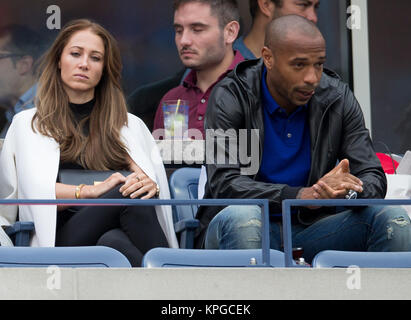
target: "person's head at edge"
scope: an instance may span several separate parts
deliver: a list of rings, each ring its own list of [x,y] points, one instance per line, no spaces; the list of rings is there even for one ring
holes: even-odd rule
[[[259,16],[265,16],[270,18],[271,20],[286,15],[294,14],[299,15],[306,18],[314,23],[318,23],[318,18],[317,11],[320,4],[320,0],[249,0],[249,6],[250,12],[253,22]]]
[[[35,74],[38,62],[44,50],[44,41],[38,33],[26,26],[14,24],[5,26],[0,28],[0,54],[3,58],[0,58],[0,102],[11,109],[17,102],[20,96],[34,85],[36,78]]]
[[[119,48],[113,36],[99,24],[85,19],[71,21],[65,25],[48,51],[42,65],[36,102],[37,110],[32,122],[32,130],[38,130],[41,134],[54,138],[60,145],[60,160],[79,163],[85,168],[97,170],[120,169],[128,168],[127,151],[120,139],[120,129],[127,124],[127,112],[126,103],[121,86],[121,76],[122,64]],[[95,98],[95,103],[89,118],[75,124],[69,103],[83,104]],[[89,136],[85,137],[80,127],[89,119]]]
[[[227,61],[231,62],[234,56],[232,48],[233,43],[237,37],[240,27],[239,22],[240,16],[236,0],[174,0],[173,6],[174,16],[175,42],[182,62],[185,66],[194,70],[199,71],[217,66]]]
[[[257,58],[261,57],[261,51],[264,45],[265,31],[267,26],[272,20],[286,15],[295,14],[306,18],[316,24],[318,20],[317,11],[320,4],[320,0],[249,0],[249,7],[252,20],[252,25],[250,30],[244,38],[244,44],[253,54]]]
[[[287,15],[272,21],[268,26],[266,31],[265,44],[262,53],[264,64],[267,69],[267,75],[266,80],[269,91],[278,104],[289,113],[299,106],[307,104],[315,92],[316,87],[319,85],[322,75],[324,63],[326,59],[326,46],[325,41],[320,31],[314,23],[298,15]]]

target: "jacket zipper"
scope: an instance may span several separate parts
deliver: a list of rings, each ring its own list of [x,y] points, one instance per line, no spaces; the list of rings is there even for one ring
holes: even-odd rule
[[[312,178],[313,171],[313,167],[312,163],[314,162],[314,157],[316,154],[316,150],[318,147],[319,135],[321,131],[320,129],[322,128],[324,121],[325,116],[329,111],[330,107],[340,98],[340,95],[339,95],[329,103],[324,112],[321,119],[318,129],[315,141],[313,142],[315,143],[314,146],[312,153],[312,160],[311,167],[308,180],[307,181],[307,185],[305,186],[309,187],[310,186],[310,182]]]

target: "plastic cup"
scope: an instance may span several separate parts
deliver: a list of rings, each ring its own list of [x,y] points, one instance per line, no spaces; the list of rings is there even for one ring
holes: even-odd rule
[[[183,100],[165,100],[162,105],[164,118],[165,139],[183,139],[187,138],[188,134],[188,117],[189,105],[187,101]]]

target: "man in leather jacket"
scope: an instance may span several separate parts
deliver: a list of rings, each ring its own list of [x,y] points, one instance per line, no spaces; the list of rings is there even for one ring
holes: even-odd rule
[[[283,199],[327,199],[344,198],[350,190],[356,191],[359,198],[384,198],[387,185],[384,173],[375,152],[358,103],[348,86],[341,81],[336,74],[323,68],[326,56],[325,41],[315,24],[297,15],[290,15],[276,19],[269,25],[261,60],[244,61],[213,90],[206,115],[205,127],[208,137],[217,147],[217,154],[224,152],[226,162],[222,163],[216,156],[213,162],[207,161],[207,183],[205,189],[205,198],[259,198],[270,199],[270,244],[273,249],[282,249],[281,228],[281,205]],[[411,251],[410,219],[404,210],[398,207],[361,207],[336,213],[322,208],[302,208],[292,214],[293,245],[303,247],[305,260],[310,261],[319,251],[327,249],[367,251]],[[261,209],[257,206],[230,206],[225,208],[201,207],[197,215],[201,227],[196,239],[198,247],[226,249],[245,249],[261,247]],[[257,131],[259,136],[258,152],[252,152],[251,157],[258,157],[257,170],[248,170],[244,164],[244,153],[252,150],[252,133]],[[233,164],[234,155],[223,138],[234,139],[246,130],[248,141],[238,144],[237,163]]]

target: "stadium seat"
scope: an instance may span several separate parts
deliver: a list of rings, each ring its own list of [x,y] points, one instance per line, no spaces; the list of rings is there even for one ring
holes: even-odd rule
[[[31,234],[34,230],[34,223],[32,222],[15,222],[13,225],[4,227],[4,231],[10,238],[11,239],[15,246],[22,247],[29,246],[30,244],[30,238]]]
[[[125,256],[116,250],[108,247],[98,246],[91,246],[89,247],[0,247],[0,267],[6,267],[10,268],[21,267],[47,267],[51,265],[62,267],[71,267],[78,268],[82,267],[91,268],[131,268],[129,261]]]
[[[226,250],[184,249],[160,248],[155,248],[150,250],[143,256],[142,267],[149,268],[167,268],[192,267],[196,268],[209,267],[251,267],[262,264],[262,249]],[[273,267],[284,267],[284,253],[280,251],[271,249],[270,252],[270,265]]]
[[[411,252],[364,252],[346,251],[326,250],[318,253],[314,258],[311,265],[315,268],[346,268],[350,266],[355,266],[365,268],[411,268]]]
[[[201,169],[197,168],[179,168],[170,175],[169,183],[171,198],[181,200],[194,199],[198,199],[198,185]],[[198,207],[197,205],[193,205],[189,206],[177,206],[173,208],[174,227],[176,232],[180,239],[180,247],[190,249],[194,247],[194,237],[195,231],[199,226],[199,221],[195,218]]]

